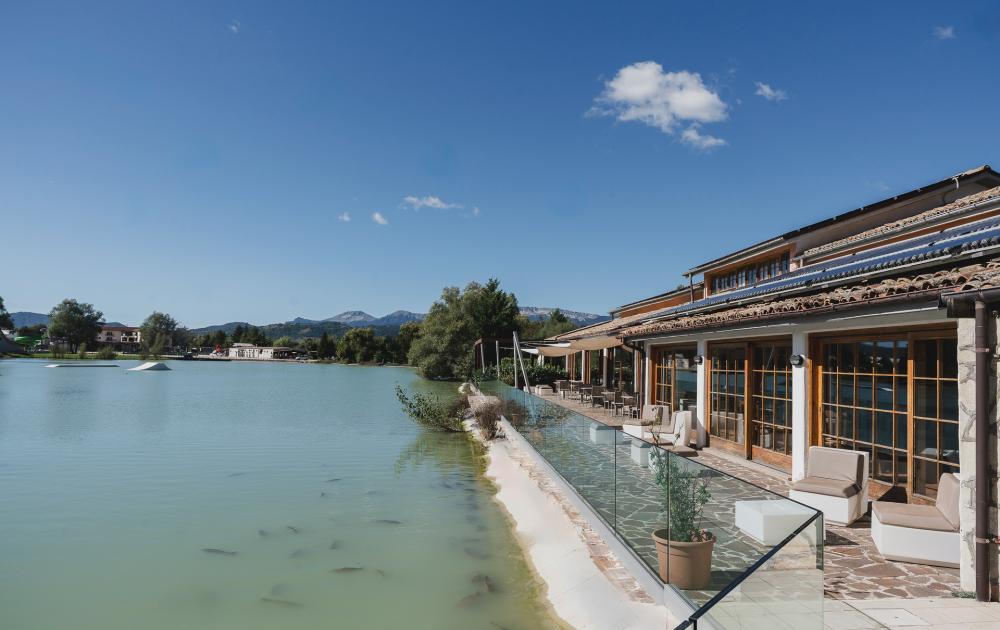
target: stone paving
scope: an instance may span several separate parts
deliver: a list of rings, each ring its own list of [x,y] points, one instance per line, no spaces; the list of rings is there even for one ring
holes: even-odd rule
[[[655,551],[649,536],[650,522],[664,522],[650,472],[631,463],[628,445],[596,445],[579,432],[590,430],[582,426],[571,428],[539,427],[529,439],[560,470],[573,471],[568,478],[608,521],[616,524],[642,558],[655,567]],[[848,527],[826,525],[823,585],[824,597],[843,600],[859,600],[885,598],[950,598],[959,588],[958,570],[885,560],[876,550],[870,535],[870,522],[867,516]],[[712,477],[709,486],[716,500],[711,511],[707,509],[708,528],[719,533],[712,570],[721,569],[718,586],[747,567],[766,549],[734,528],[733,501],[751,498],[764,498],[762,491],[723,477]],[[791,481],[788,474],[710,448],[700,451],[697,462],[780,495],[787,496]],[[602,408],[549,394],[543,399],[607,425],[620,426],[624,418],[608,415]],[[552,425],[559,424],[559,418],[552,418]],[[702,594],[695,594],[692,599],[699,600]]]

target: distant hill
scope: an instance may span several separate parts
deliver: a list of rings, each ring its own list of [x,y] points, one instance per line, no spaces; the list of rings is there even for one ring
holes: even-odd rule
[[[337,322],[322,321],[320,322],[308,320],[304,322],[294,320],[289,322],[269,324],[258,326],[269,338],[274,339],[286,336],[296,339],[311,337],[320,338],[325,331],[329,336],[338,337],[350,330],[350,326]],[[225,324],[213,325],[190,330],[193,334],[200,335],[220,330],[224,331],[227,335],[231,335],[238,325],[245,327],[252,325],[246,322],[230,322]],[[383,332],[379,334],[387,334]]]
[[[364,326],[369,325],[375,321],[375,317],[363,311],[346,311],[335,316],[328,318],[322,321],[329,322],[336,322],[354,326]]]
[[[15,328],[19,328],[27,326],[32,326],[40,324],[47,325],[48,323],[48,315],[46,314],[30,312],[15,312],[10,314]]]
[[[572,322],[580,326],[587,325],[609,320],[611,316],[579,312],[569,310],[559,309],[564,316]],[[556,308],[546,307],[534,307],[526,306],[520,308],[521,314],[529,320],[542,320],[547,319]]]

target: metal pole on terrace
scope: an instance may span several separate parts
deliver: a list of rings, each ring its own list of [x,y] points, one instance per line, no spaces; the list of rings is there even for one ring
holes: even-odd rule
[[[525,386],[530,388],[530,383],[525,369],[518,336],[515,330],[513,333],[513,337],[514,351],[516,356],[515,373],[516,374],[517,367],[520,366],[524,380]]]

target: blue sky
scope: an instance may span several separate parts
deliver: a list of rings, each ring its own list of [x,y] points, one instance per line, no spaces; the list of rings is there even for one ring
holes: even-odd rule
[[[1000,90],[995,63],[1000,42],[1000,10],[988,2],[837,3],[641,3],[518,2],[198,3],[6,3],[0,5],[0,214],[7,237],[0,251],[0,292],[10,310],[46,311],[65,296],[92,302],[111,319],[135,324],[154,309],[167,311],[189,326],[237,320],[265,323],[301,316],[323,318],[355,307],[379,315],[398,308],[424,311],[443,287],[495,276],[525,304],[598,312],[673,287],[687,268],[732,249],[997,159]]]

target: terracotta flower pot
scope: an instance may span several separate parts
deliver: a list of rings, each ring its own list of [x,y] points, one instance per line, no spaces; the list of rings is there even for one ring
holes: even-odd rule
[[[660,579],[681,589],[704,589],[709,585],[711,578],[711,560],[715,539],[701,542],[682,542],[672,541],[667,538],[668,532],[665,528],[653,532],[652,536],[657,550]]]

